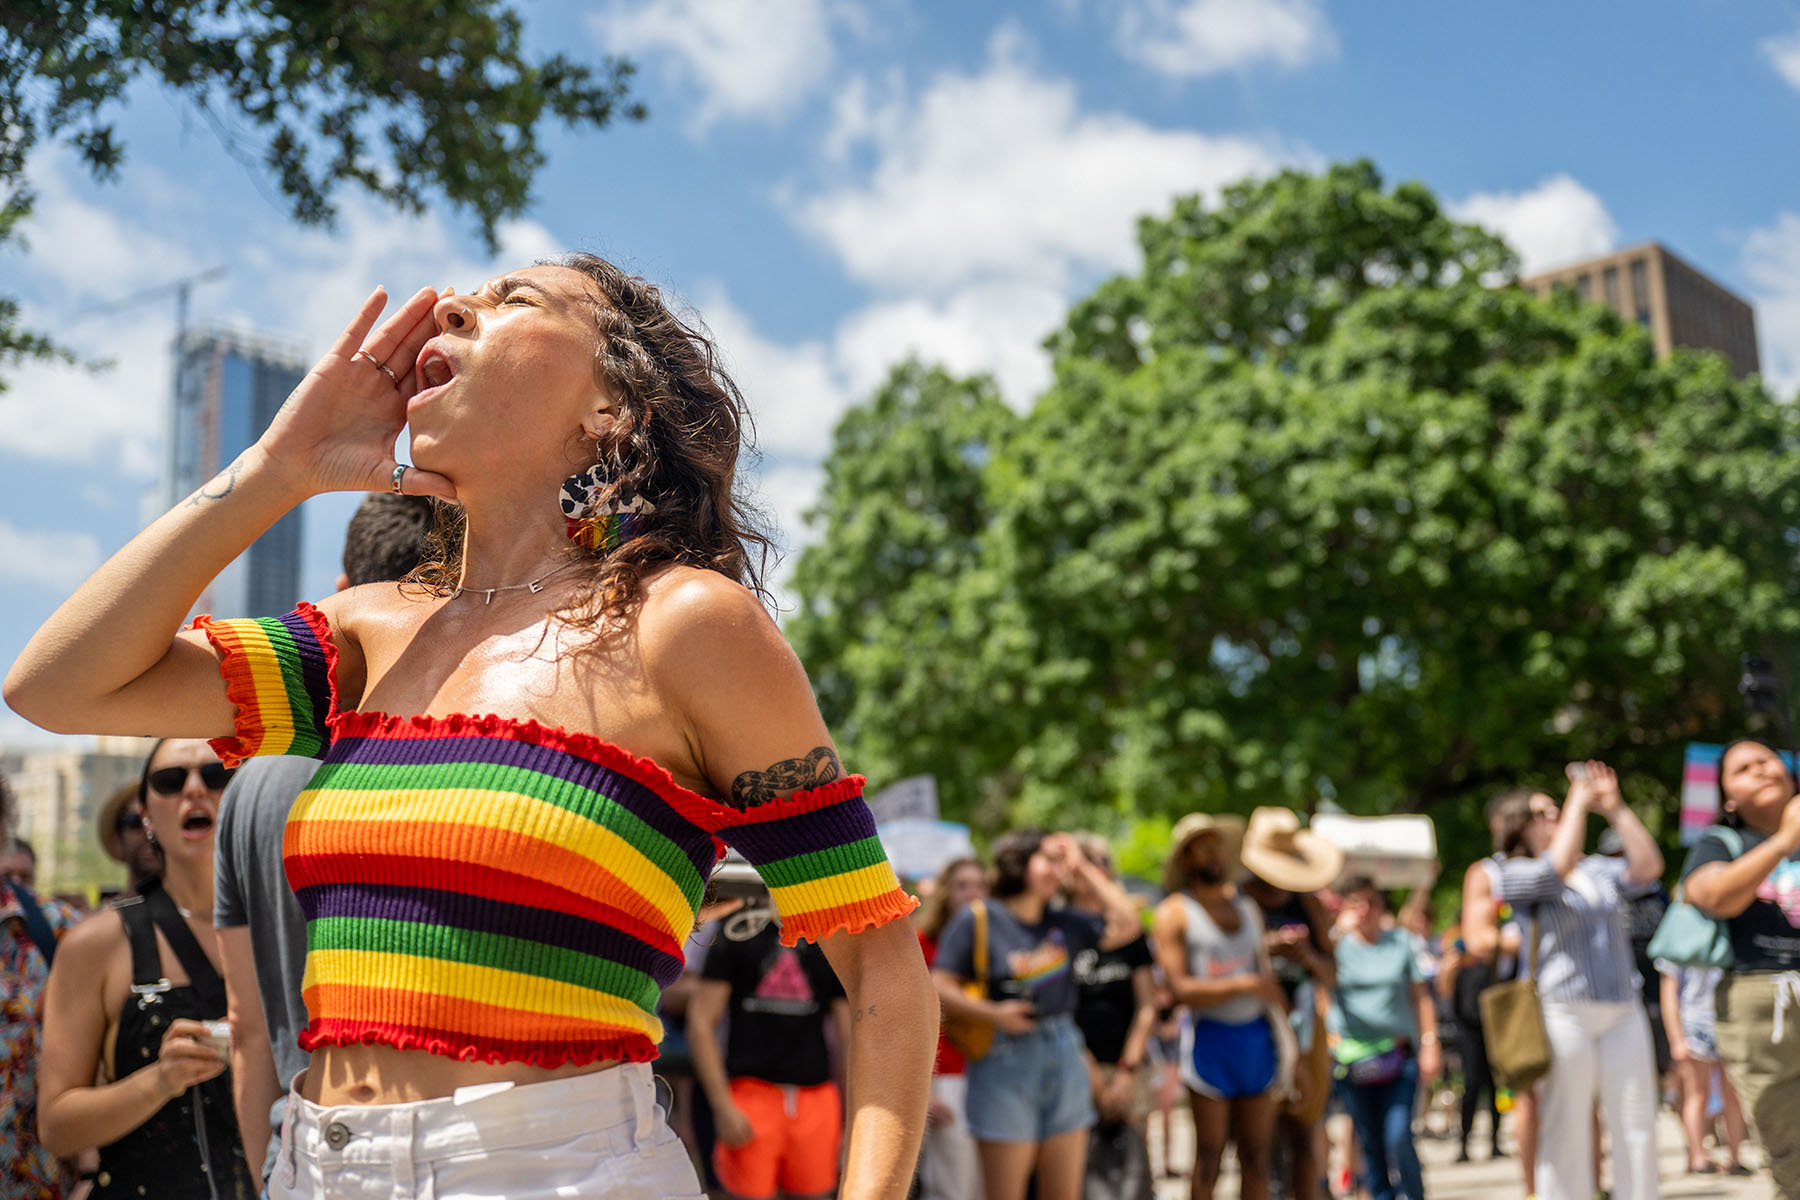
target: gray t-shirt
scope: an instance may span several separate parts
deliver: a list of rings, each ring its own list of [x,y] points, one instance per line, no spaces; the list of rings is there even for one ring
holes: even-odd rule
[[[250,927],[253,960],[278,1078],[284,1090],[309,1060],[296,1041],[308,1020],[301,994],[306,948],[305,923],[283,869],[282,841],[290,806],[320,766],[315,758],[270,755],[247,760],[228,785],[221,804],[215,842],[215,928]]]
[[[1385,930],[1374,943],[1366,942],[1354,929],[1339,937],[1335,949],[1337,984],[1329,1019],[1332,1030],[1346,1037],[1368,1042],[1393,1037],[1418,1038],[1417,1011],[1411,984],[1425,981],[1409,934],[1403,930]]]

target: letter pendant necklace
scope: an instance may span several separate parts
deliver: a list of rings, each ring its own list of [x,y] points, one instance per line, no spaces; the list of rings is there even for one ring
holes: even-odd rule
[[[558,567],[536,579],[520,584],[499,586],[491,588],[471,588],[458,585],[452,589],[448,599],[453,601],[466,592],[485,594],[484,605],[491,605],[495,593],[523,589],[534,595],[540,593],[546,580],[577,565],[582,560],[575,560]]]

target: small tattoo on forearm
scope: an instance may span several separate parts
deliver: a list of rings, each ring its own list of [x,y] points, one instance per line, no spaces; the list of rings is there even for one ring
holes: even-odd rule
[[[865,1008],[856,1010],[852,1013],[852,1025],[860,1024],[865,1017],[874,1018],[877,1014],[877,1005],[871,1004]]]
[[[762,771],[751,771],[740,774],[732,783],[730,804],[744,810],[767,803],[783,793],[814,788],[835,781],[842,773],[841,764],[834,750],[829,745],[816,747],[802,758],[784,760]]]
[[[234,462],[195,492],[187,501],[188,507],[196,507],[204,500],[222,500],[234,491],[237,483],[240,467],[238,462]]]

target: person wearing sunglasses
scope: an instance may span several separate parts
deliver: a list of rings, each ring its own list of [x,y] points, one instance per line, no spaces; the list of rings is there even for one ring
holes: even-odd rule
[[[224,1018],[227,1008],[212,925],[214,832],[223,788],[231,773],[203,739],[159,740],[146,762],[138,794],[144,834],[161,860],[160,878],[79,925],[62,942],[49,978],[40,1073],[40,1134],[46,1147],[65,1158],[98,1147],[91,1198],[132,1197],[142,1200],[245,1200],[255,1194],[234,1119],[225,1050],[202,1022]]]

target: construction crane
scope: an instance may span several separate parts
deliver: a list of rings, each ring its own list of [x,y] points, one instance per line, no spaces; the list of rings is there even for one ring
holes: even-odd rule
[[[73,321],[78,322],[88,318],[122,311],[145,301],[163,296],[172,292],[176,298],[176,322],[174,344],[178,355],[184,339],[192,289],[197,285],[223,278],[228,271],[223,265],[211,269],[154,286],[119,300],[105,303],[82,310],[74,315]]]

